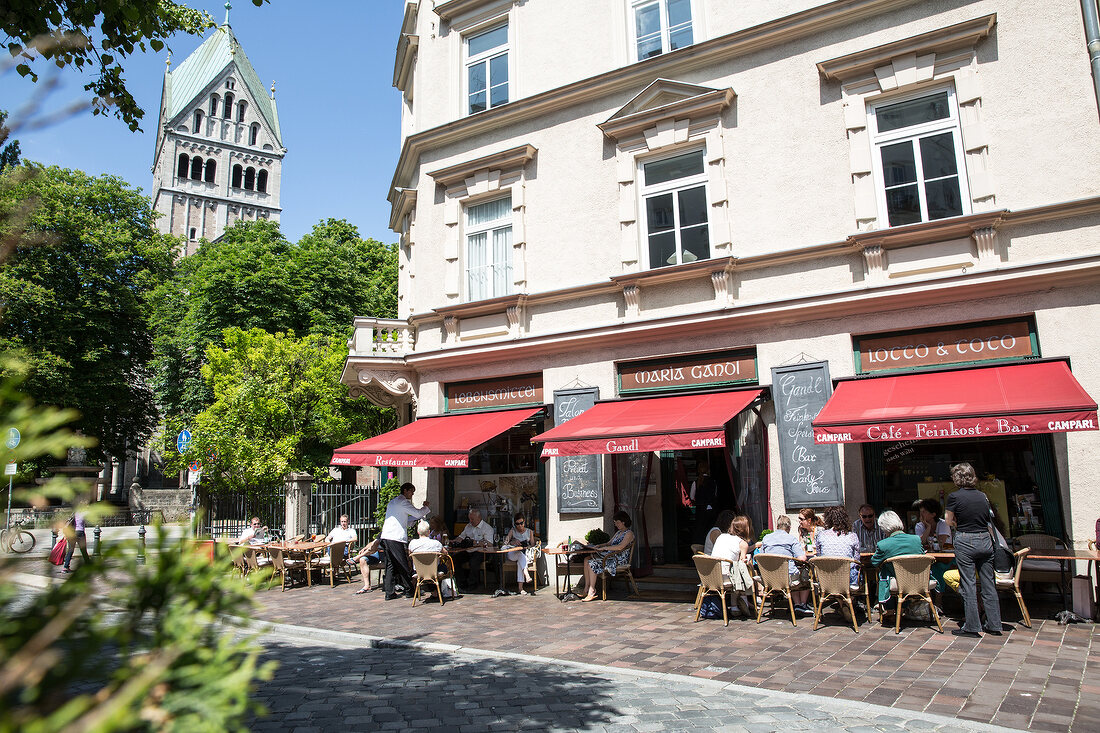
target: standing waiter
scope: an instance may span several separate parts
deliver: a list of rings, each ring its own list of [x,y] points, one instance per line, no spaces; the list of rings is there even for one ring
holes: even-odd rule
[[[1002,625],[994,572],[994,547],[990,529],[992,513],[987,496],[977,488],[976,472],[969,463],[961,463],[951,468],[951,477],[958,489],[946,498],[946,521],[956,529],[954,543],[956,561],[960,576],[960,591],[964,604],[965,619],[962,627],[951,632],[956,636],[980,637],[981,619],[977,604],[976,578],[980,585],[986,620],[984,630],[993,635],[1001,635]]]
[[[400,494],[392,499],[387,505],[385,518],[380,536],[380,542],[386,563],[383,587],[385,591],[385,600],[391,600],[398,597],[394,587],[399,584],[403,587],[407,596],[411,597],[413,593],[412,571],[410,567],[407,553],[408,531],[409,525],[429,514],[429,502],[425,500],[421,509],[414,508],[411,500],[416,488],[413,483],[403,483],[400,488]]]

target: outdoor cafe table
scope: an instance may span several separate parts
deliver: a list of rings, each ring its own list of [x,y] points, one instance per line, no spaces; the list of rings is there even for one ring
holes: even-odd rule
[[[565,557],[566,578],[565,587],[565,593],[559,593],[559,597],[562,602],[578,598],[572,590],[571,573],[571,564],[573,556],[583,556],[592,554],[597,551],[589,549],[572,550],[559,547],[554,549],[543,549],[544,554],[556,556],[556,564],[559,568],[561,564],[561,556]]]
[[[494,596],[511,595],[504,587],[504,573],[503,568],[506,555],[511,552],[523,550],[525,548],[515,546],[503,548],[497,548],[493,546],[476,546],[468,548],[452,549],[448,551],[453,555],[463,552],[470,553],[478,552],[487,555],[495,555],[497,560],[497,570],[499,583],[498,588],[493,594]]]
[[[322,553],[330,544],[322,541],[312,542],[275,542],[256,547],[258,549],[269,547],[282,550],[287,553],[301,554],[305,561],[305,572],[307,579],[307,586],[311,587],[312,566],[311,561],[314,555]]]

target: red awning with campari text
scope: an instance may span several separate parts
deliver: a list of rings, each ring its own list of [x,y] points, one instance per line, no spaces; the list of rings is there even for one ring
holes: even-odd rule
[[[757,399],[764,390],[754,389],[729,392],[634,399],[598,403],[571,420],[533,438],[531,442],[544,442],[542,458],[566,456],[710,448],[725,446],[725,424]]]
[[[832,396],[812,422],[816,443],[856,443],[861,442],[996,437],[1098,429],[1097,404],[1074,378],[1066,362],[1059,360],[841,381]]]
[[[341,466],[432,467],[468,468],[470,452],[539,412],[542,408],[525,409],[456,414],[419,418],[414,422],[378,436],[337,449],[331,458],[330,465]]]

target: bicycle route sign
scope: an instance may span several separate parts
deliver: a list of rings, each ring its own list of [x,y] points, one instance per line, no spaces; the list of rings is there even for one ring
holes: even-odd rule
[[[21,440],[21,432],[16,428],[13,427],[9,429],[6,445],[9,449],[13,449],[17,447]]]
[[[177,448],[180,454],[184,454],[190,449],[192,440],[192,435],[188,429],[182,429],[177,437]]]

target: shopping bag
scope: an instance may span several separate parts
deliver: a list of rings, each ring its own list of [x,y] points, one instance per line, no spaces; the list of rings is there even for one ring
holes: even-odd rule
[[[50,562],[54,565],[60,565],[63,563],[66,550],[67,543],[66,539],[62,536],[52,550],[49,556]]]

